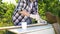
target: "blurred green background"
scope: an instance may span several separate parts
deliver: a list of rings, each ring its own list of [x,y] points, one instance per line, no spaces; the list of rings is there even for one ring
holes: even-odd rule
[[[60,1],[58,0],[38,0],[38,9],[39,15],[40,15],[42,19],[46,20],[45,12],[50,12],[56,16],[59,16],[60,18]],[[10,4],[4,3],[1,2],[3,0],[0,0],[0,23],[0,27],[9,26],[13,26],[12,17],[13,12],[16,6],[14,4]],[[0,34],[5,34],[6,32],[6,30],[2,30],[4,31],[0,31]],[[18,0],[16,0],[16,3],[18,3]]]

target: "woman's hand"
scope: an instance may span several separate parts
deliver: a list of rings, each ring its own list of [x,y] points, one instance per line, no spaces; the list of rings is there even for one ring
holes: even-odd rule
[[[21,11],[20,13],[25,16],[29,16],[30,14],[25,10]]]

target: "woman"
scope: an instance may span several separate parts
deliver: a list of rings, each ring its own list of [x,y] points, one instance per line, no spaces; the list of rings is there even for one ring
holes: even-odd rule
[[[47,22],[43,20],[39,17],[38,12],[38,0],[19,0],[18,6],[16,8],[14,13],[13,18],[14,25],[21,25],[21,22],[27,22],[27,24],[31,24],[32,23],[32,19],[31,18],[35,19],[39,22],[37,23],[43,22]]]

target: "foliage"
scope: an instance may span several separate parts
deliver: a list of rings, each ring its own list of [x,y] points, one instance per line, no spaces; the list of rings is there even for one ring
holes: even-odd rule
[[[15,0],[17,4],[19,1],[19,0]]]
[[[45,12],[49,11],[50,12],[54,14],[55,15],[56,15],[60,14],[59,11],[60,13],[60,2],[57,0],[38,0],[38,11],[41,17],[41,18],[46,19]],[[11,4],[7,5],[7,3],[1,3],[0,6],[0,23],[1,25],[0,26],[6,26],[13,25],[12,20],[12,15],[15,7],[14,4]],[[2,24],[6,24],[7,25],[2,25]],[[18,2],[18,0],[15,1]]]
[[[55,15],[56,16],[60,16],[60,1],[58,0],[38,0],[38,8],[39,6],[38,10],[40,15],[43,19],[46,19],[45,14],[45,12],[49,12],[48,11]]]
[[[46,20],[45,12],[49,12],[48,11],[55,15],[60,17],[60,1],[58,0],[38,0],[38,12],[41,17],[42,18]],[[16,5],[12,4],[7,5],[7,3],[2,3],[1,0],[0,1],[0,27],[5,26],[12,26],[13,24],[12,20],[12,16],[15,6]],[[5,33],[1,33],[3,32],[1,31],[0,30],[1,34],[3,34]],[[15,1],[18,2],[18,0]],[[34,20],[33,19],[33,21],[34,21]],[[3,26],[3,24],[4,24],[4,25]],[[5,31],[4,30],[4,32],[5,32]]]
[[[6,3],[1,3],[0,6],[0,28],[2,26],[8,26],[13,25],[12,20],[12,16],[15,6],[13,4],[9,4],[9,5]],[[5,25],[3,25],[3,24],[4,24]]]
[[[0,27],[7,26],[12,26],[13,25],[12,20],[12,16],[15,6],[14,4],[10,4],[4,3],[1,2],[3,0],[0,0],[0,23]],[[5,34],[6,32],[6,30],[0,30],[0,34]]]

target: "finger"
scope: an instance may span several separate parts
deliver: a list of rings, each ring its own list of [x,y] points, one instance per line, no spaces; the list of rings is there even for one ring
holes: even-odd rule
[[[22,13],[24,12],[19,12]]]

